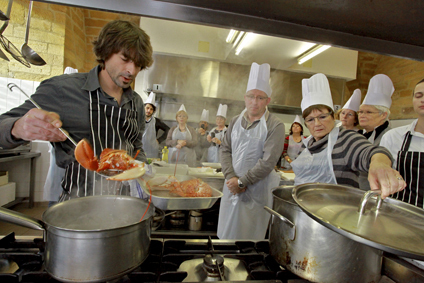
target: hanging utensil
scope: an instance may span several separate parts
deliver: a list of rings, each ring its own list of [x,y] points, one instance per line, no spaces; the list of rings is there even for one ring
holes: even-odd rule
[[[0,20],[5,21],[9,20],[9,18],[5,13],[0,10]]]
[[[0,30],[0,43],[5,50],[16,60],[24,65],[29,68],[31,67],[30,65],[22,55],[20,51],[3,35],[4,30],[7,28],[9,22],[7,19],[3,25]],[[10,14],[13,1],[14,0],[9,0],[8,9],[7,8],[7,12],[6,16],[10,18]]]
[[[14,83],[10,83],[6,86],[13,92],[13,88],[15,87],[21,91],[34,105],[37,108],[41,110],[43,109],[27,94],[19,87],[15,84]],[[68,133],[61,128],[58,129],[75,145],[73,146],[77,146],[77,144],[75,140],[70,137]]]
[[[45,65],[46,63],[32,48],[28,46],[29,29],[33,3],[33,1],[30,1],[28,13],[27,23],[25,37],[25,41],[23,45],[21,47],[21,52],[24,58],[30,63],[34,65],[41,66]]]

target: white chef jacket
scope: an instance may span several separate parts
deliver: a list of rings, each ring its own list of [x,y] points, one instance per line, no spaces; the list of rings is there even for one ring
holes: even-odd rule
[[[416,126],[418,119],[416,119],[409,125],[398,127],[390,130],[384,134],[380,142],[380,146],[383,146],[389,150],[393,157],[394,161],[392,167],[396,169],[398,151],[400,151],[403,143],[403,141],[407,132],[410,131],[413,136],[408,150],[409,151],[424,152],[424,134],[417,132],[414,130]]]

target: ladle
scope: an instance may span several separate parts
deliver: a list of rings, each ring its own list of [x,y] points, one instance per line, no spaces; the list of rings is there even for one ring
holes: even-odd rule
[[[41,110],[43,109],[27,94],[19,87],[14,83],[10,83],[7,85],[9,89],[13,92],[13,88],[15,87],[21,91],[34,105],[37,108]],[[77,146],[77,145],[76,141],[71,138],[68,133],[61,128],[58,129],[75,145],[73,146]]]
[[[26,28],[25,41],[23,45],[21,47],[21,52],[24,58],[30,63],[34,65],[41,66],[45,65],[46,63],[32,48],[28,46],[29,29],[30,25],[30,21],[33,3],[33,1],[30,1],[28,15],[27,24]]]
[[[4,12],[0,10],[0,20],[5,21],[9,20],[9,18]]]

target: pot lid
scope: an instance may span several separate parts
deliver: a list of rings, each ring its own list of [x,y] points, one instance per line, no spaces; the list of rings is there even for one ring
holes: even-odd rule
[[[381,199],[381,205],[378,209],[379,197],[372,191],[367,192],[354,188],[330,184],[311,183],[298,186],[293,189],[292,194],[294,199],[301,209],[316,221],[330,229],[351,239],[375,248],[401,256],[415,259],[424,260],[424,210],[406,203],[391,198]]]

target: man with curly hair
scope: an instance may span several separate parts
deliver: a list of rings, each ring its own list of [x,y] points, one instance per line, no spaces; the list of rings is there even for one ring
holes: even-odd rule
[[[125,185],[107,180],[94,172],[86,170],[75,160],[74,151],[74,146],[58,128],[63,127],[76,142],[84,138],[90,141],[97,157],[105,148],[124,149],[132,156],[139,150],[138,160],[145,161],[146,157],[142,148],[142,137],[145,125],[145,117],[144,104],[141,97],[131,89],[130,85],[140,71],[152,65],[152,49],[149,36],[134,23],[121,20],[114,20],[104,26],[98,37],[93,43],[93,50],[97,58],[98,65],[87,73],[78,73],[56,76],[42,82],[32,97],[40,106],[43,110],[36,109],[32,103],[28,100],[21,105],[0,116],[0,146],[4,148],[12,148],[36,140],[43,140],[51,142],[54,147],[57,165],[65,170],[65,175],[62,181],[63,192],[60,200],[91,195],[125,193],[128,189]]]

